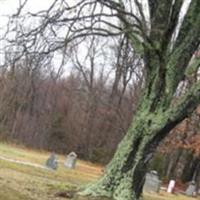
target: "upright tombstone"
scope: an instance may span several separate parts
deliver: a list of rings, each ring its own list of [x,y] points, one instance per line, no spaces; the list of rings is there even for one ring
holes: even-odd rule
[[[143,190],[146,192],[153,192],[158,193],[160,191],[161,183],[162,183],[158,176],[157,171],[152,171],[148,173],[147,172],[144,185]]]
[[[192,196],[190,197],[196,196],[196,185],[195,181],[191,181],[189,184],[189,185],[186,190],[186,195],[188,196]]]
[[[170,180],[167,190],[168,193],[173,193],[175,186],[175,180]]]
[[[46,166],[51,169],[56,170],[58,166],[58,163],[57,158],[55,154],[56,153],[52,153],[49,158],[48,158],[46,162]]]
[[[65,167],[70,169],[74,169],[76,165],[77,155],[75,152],[70,152],[72,153],[68,154],[64,163],[64,165]]]

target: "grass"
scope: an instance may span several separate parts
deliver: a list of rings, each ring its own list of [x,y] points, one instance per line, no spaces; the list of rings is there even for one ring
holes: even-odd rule
[[[74,190],[80,186],[82,186],[98,179],[98,177],[102,175],[102,167],[86,162],[78,160],[76,170],[71,170],[64,168],[63,161],[64,163],[64,156],[59,154],[59,167],[56,171],[33,167],[19,164],[2,160],[0,160],[0,200],[63,200],[68,198],[63,198],[56,195],[60,192],[65,191],[69,191]],[[47,159],[50,153],[49,152],[35,151],[23,147],[19,147],[2,143],[0,143],[0,156],[3,156],[7,158],[23,161],[26,161],[43,165]],[[144,197],[145,200],[191,200],[194,198],[189,198],[182,195],[169,195],[165,193],[162,193],[158,195],[152,194],[145,194]],[[78,198],[78,200],[83,200],[82,198]]]
[[[145,194],[144,196],[144,200],[196,200],[194,199],[199,200],[199,198],[192,198],[182,195],[177,195],[169,194],[165,192],[161,192],[160,194]]]

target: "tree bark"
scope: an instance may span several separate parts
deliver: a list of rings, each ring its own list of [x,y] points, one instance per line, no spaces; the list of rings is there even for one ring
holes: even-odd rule
[[[45,29],[50,25],[57,28],[57,23],[70,24],[69,30],[63,41],[55,35],[55,41],[61,41],[58,46],[50,45],[48,52],[45,44],[43,56],[57,50],[67,50],[68,43],[77,38],[94,35],[109,36],[118,35],[122,33],[127,37],[128,41],[133,48],[144,60],[145,78],[145,89],[141,105],[138,110],[134,120],[125,137],[119,145],[114,157],[107,167],[105,174],[99,181],[86,189],[83,194],[111,197],[117,200],[138,200],[141,194],[147,165],[159,142],[180,122],[193,112],[200,101],[200,82],[192,84],[187,90],[187,94],[178,99],[176,105],[173,101],[180,83],[188,78],[185,73],[191,67],[190,62],[194,54],[198,50],[200,43],[200,0],[192,0],[182,23],[179,22],[183,0],[165,0],[161,1],[153,0],[148,0],[150,11],[150,18],[148,21],[145,16],[146,11],[143,7],[140,1],[134,1],[136,8],[139,12],[140,16],[136,17],[134,12],[127,8],[127,3],[122,0],[118,2],[101,0],[92,2],[82,1],[66,9],[67,13],[63,12],[58,18],[54,19],[56,15],[49,14],[53,7],[46,12],[49,18],[41,21],[46,24],[44,29],[44,24],[37,27],[38,32],[34,29],[20,35],[16,42],[17,47],[21,47],[18,42],[33,40],[33,44],[37,44],[38,33],[50,33]],[[113,18],[117,17],[119,21],[119,27],[107,21],[107,15],[109,20]],[[177,32],[177,24],[181,24],[176,38],[173,37],[175,32]],[[96,10],[98,4],[106,7],[106,9]],[[73,17],[65,18],[66,14],[69,14],[74,11]],[[83,73],[84,78],[89,86],[90,85],[86,76],[87,74]],[[92,70],[91,77],[93,76],[93,58],[91,57]],[[120,74],[114,88],[116,90],[120,78]],[[27,42],[22,42],[22,49],[30,48],[23,45]],[[79,61],[79,69],[83,72],[82,66]],[[85,15],[84,8],[91,13]],[[107,25],[98,26],[98,22]],[[112,10],[108,16],[107,9]],[[23,6],[19,9],[18,17]],[[150,27],[146,24],[150,20]],[[77,24],[83,24],[78,28]],[[57,6],[56,0],[54,5]],[[36,14],[35,17],[41,16]]]
[[[142,105],[138,110],[134,120],[126,135],[119,145],[117,150],[112,160],[107,167],[104,175],[97,183],[93,184],[87,188],[82,192],[83,195],[102,196],[109,197],[113,198],[117,200],[138,200],[141,195],[146,173],[148,161],[150,160],[157,145],[164,137],[178,122],[175,123],[172,121],[168,123],[170,120],[164,112],[157,110],[153,113],[145,110],[146,106]]]
[[[161,140],[165,138],[168,133],[179,123],[194,111],[200,99],[200,86],[198,83],[187,92],[174,107],[173,105],[163,109],[163,104],[157,105],[152,112],[151,106],[152,99],[149,99],[144,95],[139,106],[134,119],[127,133],[119,145],[113,158],[106,168],[104,176],[97,182],[88,187],[81,193],[82,195],[101,196],[112,198],[116,200],[139,200],[141,195],[148,163]]]

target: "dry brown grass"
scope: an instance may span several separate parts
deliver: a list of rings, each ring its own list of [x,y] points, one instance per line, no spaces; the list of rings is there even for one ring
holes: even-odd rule
[[[60,196],[67,196],[69,191],[77,190],[78,187],[83,186],[94,181],[98,179],[102,174],[103,167],[98,165],[93,164],[85,161],[78,160],[77,166],[75,170],[71,170],[67,169],[63,166],[64,159],[64,155],[59,155],[59,161],[60,161],[58,170],[54,171],[28,166],[23,165],[6,161],[0,160],[0,200],[60,200],[69,199]],[[26,161],[43,165],[48,157],[50,153],[42,151],[34,151],[23,147],[19,147],[11,145],[5,144],[0,143],[0,155],[5,157],[23,161]],[[154,194],[144,194],[144,200],[191,200],[194,198],[189,198],[182,195],[170,195],[166,193],[162,193],[158,195]],[[77,196],[74,200],[88,200],[88,198],[84,197]],[[101,198],[99,198],[94,200],[105,200]]]

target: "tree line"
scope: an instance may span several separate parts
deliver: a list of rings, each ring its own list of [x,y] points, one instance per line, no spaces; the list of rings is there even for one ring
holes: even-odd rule
[[[96,94],[97,90],[95,82],[99,76],[104,84],[108,78],[102,80],[105,74],[98,66],[105,66],[105,71],[109,72],[113,65],[116,69],[109,100],[100,92],[99,98],[104,105],[108,103],[109,107],[105,112],[111,114],[113,113],[110,105],[117,105],[117,112],[112,119],[112,125],[117,124],[117,116],[122,116],[123,112],[118,108],[127,106],[124,102],[130,85],[129,81],[134,80],[132,91],[136,94],[135,88],[139,88],[139,96],[133,117],[128,124],[126,133],[118,146],[112,159],[108,165],[102,178],[84,190],[81,195],[98,196],[104,196],[118,200],[124,199],[131,200],[136,200],[140,199],[148,166],[158,146],[178,124],[190,117],[200,103],[200,83],[196,76],[199,70],[200,60],[194,55],[199,51],[200,39],[200,1],[196,0],[189,1],[173,0],[158,1],[154,0],[141,1],[137,0],[129,1],[100,0],[96,1],[84,0],[78,0],[72,3],[64,0],[54,0],[48,9],[33,13],[25,11],[27,0],[20,2],[18,11],[10,18],[5,36],[7,44],[5,50],[17,53],[11,60],[9,68],[15,70],[17,62],[23,59],[27,65],[42,66],[48,66],[49,62],[56,54],[61,53],[63,57],[60,67],[65,65],[69,57],[73,65],[80,73],[85,85],[80,92],[87,100],[84,104],[78,98],[78,104],[82,109],[86,103],[87,107],[82,123],[87,123],[88,129],[82,128],[81,132],[87,132],[86,141],[97,140],[90,135],[94,130],[98,132],[100,124],[96,130],[93,125],[100,122],[99,117],[95,118],[97,113],[103,109],[97,109]],[[63,120],[55,115],[51,119],[54,129],[58,131],[56,124]],[[26,101],[16,114],[26,109]],[[60,69],[58,74],[51,73],[55,81],[59,77]],[[36,97],[27,92],[33,103]],[[108,126],[110,120],[105,120],[104,128]],[[34,91],[36,85],[30,84],[34,86],[28,91]],[[52,101],[53,108],[55,110],[56,102]],[[74,120],[79,121],[80,114],[75,113],[79,116]],[[103,61],[112,61],[107,65]],[[86,49],[82,48],[86,41]],[[32,114],[33,105],[29,109]],[[115,49],[111,54],[109,49]],[[99,42],[106,39],[104,44]],[[84,59],[82,52],[86,52]],[[102,54],[105,59],[100,59]],[[13,130],[18,126],[14,125]],[[116,134],[113,138],[119,136]]]
[[[140,65],[139,60],[134,53],[129,52],[131,46],[128,46],[124,38],[120,38],[118,42],[118,47],[111,50],[118,56],[113,62],[110,68],[112,72],[111,76],[104,65],[98,68],[98,73],[94,72],[97,64],[97,52],[93,48],[93,53],[86,56],[89,62],[85,65],[79,61],[76,50],[72,56],[70,62],[73,66],[65,73],[59,72],[59,69],[52,68],[52,60],[46,57],[40,58],[28,56],[20,59],[13,63],[12,60],[15,55],[7,53],[5,59],[7,62],[2,69],[0,75],[0,133],[2,139],[19,143],[38,149],[43,149],[66,154],[73,150],[83,159],[103,163],[107,163],[112,157],[117,145],[126,132],[136,108],[139,92],[142,82],[142,76],[137,75],[137,83],[133,80],[132,76],[135,72],[134,69]],[[128,66],[124,66],[124,62],[130,62]],[[137,63],[131,63],[136,58]],[[124,54],[122,58],[120,54]]]

